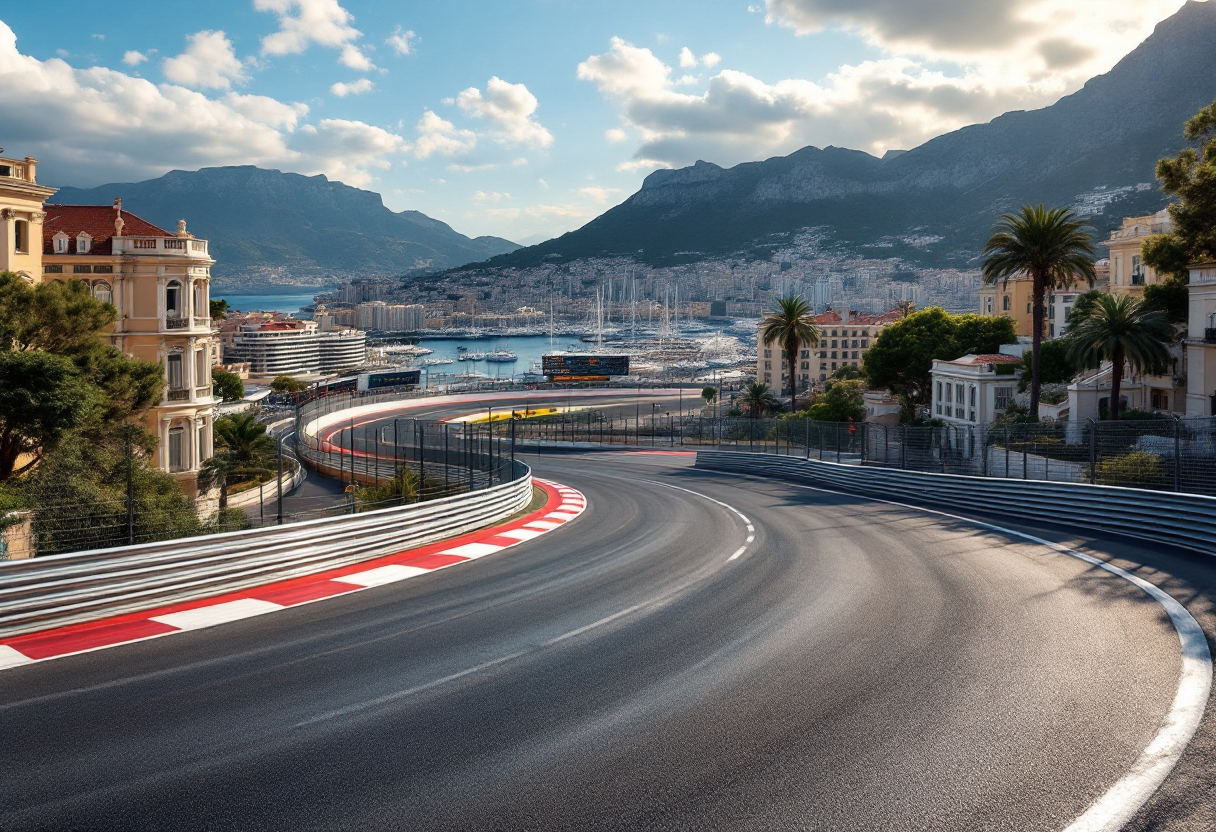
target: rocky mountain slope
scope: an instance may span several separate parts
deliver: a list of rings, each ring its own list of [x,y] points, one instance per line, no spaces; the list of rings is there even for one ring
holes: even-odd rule
[[[1154,168],[1157,159],[1178,152],[1185,120],[1216,97],[1216,2],[1191,1],[1108,73],[1090,80],[1082,89],[1041,110],[1009,112],[986,124],[971,126],[946,134],[910,151],[878,157],[850,149],[808,147],[787,156],[725,169],[707,162],[651,174],[636,194],[580,229],[548,242],[493,259],[486,265],[519,267],[603,256],[633,256],[655,265],[694,261],[708,256],[750,251],[758,257],[782,243],[781,234],[808,227],[824,227],[838,246],[864,255],[897,256],[927,266],[963,266],[971,264],[999,215],[1027,202],[1069,206],[1087,201],[1081,197],[1115,193],[1104,213],[1092,220],[1103,233],[1125,215],[1158,210],[1166,201],[1155,185]]]
[[[215,276],[223,278],[256,272],[260,267],[282,269],[304,276],[330,272],[400,274],[416,268],[448,268],[518,249],[513,242],[493,237],[468,238],[446,224],[416,211],[394,212],[385,207],[379,194],[331,181],[323,175],[309,176],[244,166],[201,169],[195,172],[173,171],[160,178],[138,183],[110,184],[86,190],[63,187],[52,200],[66,204],[110,204],[114,197],[122,197],[124,208],[166,229],[175,229],[178,219],[186,218],[190,232],[212,241],[211,252],[216,259]]]

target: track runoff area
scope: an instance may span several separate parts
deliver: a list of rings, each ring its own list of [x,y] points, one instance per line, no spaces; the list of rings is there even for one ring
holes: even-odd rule
[[[1203,829],[1203,757],[1186,748],[1197,725],[1201,736],[1210,669],[1201,630],[1181,603],[1187,582],[1210,586],[1216,576],[1203,559],[1108,538],[1085,539],[784,483],[692,470],[690,457],[633,450],[524,456],[577,515],[544,533],[461,565],[264,615],[0,672],[0,714],[11,751],[1,763],[0,829],[288,829],[833,829],[1036,830]],[[487,401],[474,397],[455,402],[428,400],[366,418],[479,419]],[[648,399],[617,394],[593,402],[631,416]],[[492,400],[490,407],[550,406],[534,397]]]

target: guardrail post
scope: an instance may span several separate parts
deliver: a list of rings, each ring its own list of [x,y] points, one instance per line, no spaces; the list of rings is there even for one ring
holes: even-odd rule
[[[809,460],[810,458],[810,420],[806,420],[805,434],[806,438],[806,459]]]
[[[450,472],[449,449],[449,425],[445,422],[441,422],[443,433],[444,457],[444,466],[445,496],[450,490]]]

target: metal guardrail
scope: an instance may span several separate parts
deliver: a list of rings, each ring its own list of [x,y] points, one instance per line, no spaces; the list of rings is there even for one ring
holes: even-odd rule
[[[713,451],[698,451],[695,468],[774,477],[889,498],[907,503],[943,506],[1040,522],[1057,523],[1089,530],[1105,531],[1161,543],[1167,543],[1211,555],[1216,553],[1216,498],[1201,495],[1160,492],[1110,486],[1037,481],[1000,480],[977,477],[871,468],[766,454]]]
[[[0,563],[0,638],[236,591],[356,563],[444,539],[498,522],[526,508],[532,500],[532,472],[524,463],[515,463],[511,481],[487,489],[402,507],[233,533]]]

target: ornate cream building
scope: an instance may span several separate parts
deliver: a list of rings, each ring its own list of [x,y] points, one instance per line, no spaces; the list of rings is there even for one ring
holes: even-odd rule
[[[210,258],[207,241],[193,238],[182,220],[173,234],[123,210],[120,198],[111,206],[68,206],[46,202],[56,191],[36,184],[37,161],[28,157],[22,160],[0,158],[0,270],[16,272],[32,283],[74,280],[87,284],[95,298],[114,304],[120,316],[111,334],[112,343],[127,355],[161,365],[166,383],[162,401],[145,414],[145,427],[159,438],[156,466],[173,474],[187,494],[196,493],[198,467],[213,453],[212,428],[215,406],[212,396],[211,366],[219,362],[219,343],[212,333],[209,309]]]

